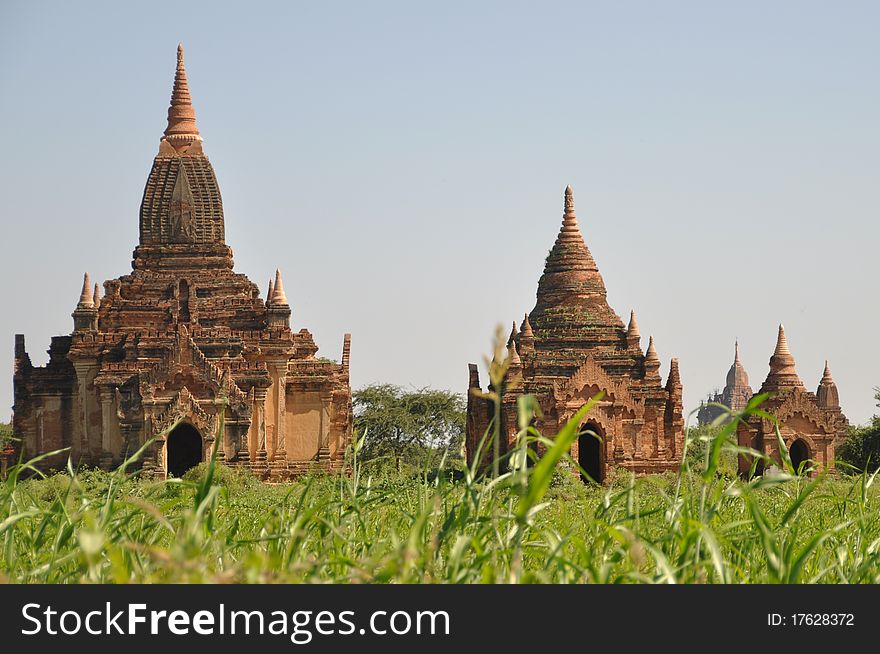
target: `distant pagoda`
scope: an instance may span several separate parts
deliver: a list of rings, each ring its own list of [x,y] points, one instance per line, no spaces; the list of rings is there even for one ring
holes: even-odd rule
[[[710,395],[707,401],[702,404],[698,412],[698,422],[703,425],[711,423],[720,416],[727,413],[722,408],[710,404],[721,404],[736,412],[742,410],[753,395],[747,373],[740,360],[738,340],[735,344],[735,358],[727,374],[726,384],[722,392]]]
[[[508,348],[511,363],[502,389],[502,455],[514,445],[517,431],[517,398],[526,393],[536,395],[543,412],[535,424],[546,436],[554,436],[572,415],[600,391],[605,392],[602,401],[587,417],[583,426],[598,434],[602,442],[591,435],[582,435],[572,447],[572,455],[593,480],[603,481],[616,465],[639,472],[656,472],[678,468],[683,440],[682,387],[677,359],[671,359],[669,376],[664,386],[659,371],[661,364],[652,337],[645,352],[641,351],[639,328],[633,311],[627,328],[608,304],[604,281],[581,233],[575,212],[571,186],[565,189],[563,220],[559,235],[546,260],[544,272],[538,284],[536,306],[524,318],[518,330],[514,323]],[[473,461],[478,444],[489,427],[493,415],[491,403],[469,392],[466,446],[469,460]],[[481,389],[477,365],[469,364],[469,390]],[[489,453],[484,451],[482,463],[487,466]]]

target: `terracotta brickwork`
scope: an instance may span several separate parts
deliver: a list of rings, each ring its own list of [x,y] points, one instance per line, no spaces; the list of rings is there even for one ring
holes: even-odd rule
[[[249,467],[263,478],[282,479],[314,467],[337,469],[351,435],[350,336],[344,336],[340,364],[316,358],[318,349],[308,329],[291,330],[291,310],[278,270],[265,300],[247,276],[234,272],[232,250],[225,242],[223,205],[214,170],[203,151],[188,88],[181,47],[167,126],[147,181],[140,211],[140,242],[134,252],[132,273],[103,283],[92,287],[87,273],[73,317],[74,333],[52,338],[47,366],[33,367],[22,334],[15,339],[14,425],[28,456],[63,448],[71,450],[44,462],[46,467],[63,465],[69,455],[75,462],[110,468],[153,438],[143,464],[161,478],[177,468],[183,469],[210,456],[222,420],[222,442],[216,444],[219,458],[228,465]]]
[[[572,447],[572,456],[597,482],[606,479],[611,469],[618,466],[639,472],[658,472],[678,468],[683,442],[682,387],[677,359],[671,359],[669,377],[664,385],[659,372],[661,364],[652,337],[643,353],[634,311],[627,327],[607,303],[605,283],[581,233],[576,216],[572,191],[570,186],[565,191],[563,222],[557,239],[546,260],[544,272],[538,284],[536,306],[524,318],[518,330],[514,324],[509,345],[510,367],[502,390],[502,454],[514,446],[517,429],[517,399],[524,393],[535,395],[543,411],[535,425],[544,434],[551,437],[588,400],[601,391],[605,396],[591,413],[584,424],[601,438],[601,442],[591,435],[582,435]],[[466,444],[469,460],[473,461],[477,445],[489,427],[493,414],[492,404],[470,392],[469,396]],[[469,365],[469,390],[479,390],[480,382],[477,366]]]
[[[770,359],[770,371],[758,393],[768,393],[769,397],[760,407],[778,420],[780,433],[796,469],[804,462],[815,467],[833,467],[837,445],[845,438],[848,422],[841,410],[838,391],[827,362],[816,393],[807,391],[797,373],[784,329],[780,324],[775,351]],[[775,423],[767,419],[755,415],[737,427],[738,445],[749,447],[772,457],[777,463],[781,462]],[[753,458],[744,456],[739,459],[739,472],[745,476],[751,472]],[[763,473],[764,465],[759,462],[756,473]]]

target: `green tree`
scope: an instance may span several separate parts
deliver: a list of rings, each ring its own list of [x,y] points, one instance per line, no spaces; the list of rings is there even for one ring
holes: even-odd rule
[[[867,425],[859,426],[852,426],[846,439],[839,448],[837,454],[841,460],[853,466],[860,471],[867,469],[872,472],[880,466],[880,415],[874,415],[872,419]],[[875,387],[875,399],[880,409],[880,387]]]
[[[0,422],[0,449],[8,442],[12,441],[13,431],[11,423],[6,423]]]
[[[448,449],[449,457],[459,459],[465,431],[466,415],[466,405],[462,395],[447,391],[423,388],[410,391],[392,384],[374,384],[353,392],[354,424],[357,436],[367,433],[361,453],[364,459],[386,456],[419,465]]]

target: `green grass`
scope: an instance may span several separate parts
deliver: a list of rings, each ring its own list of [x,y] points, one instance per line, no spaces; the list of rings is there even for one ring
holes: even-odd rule
[[[508,471],[494,478],[469,470],[395,471],[380,462],[360,463],[352,451],[350,475],[312,476],[286,485],[265,485],[246,474],[207,463],[180,479],[162,482],[141,479],[122,468],[114,473],[69,470],[43,479],[19,479],[27,466],[16,466],[0,488],[0,579],[24,583],[130,582],[525,583],[875,583],[880,581],[880,502],[873,476],[805,478],[786,472],[748,482],[729,476],[730,462],[738,452],[728,428],[703,437],[699,470],[686,464],[680,474],[637,477],[618,471],[610,487],[584,486],[572,470],[566,443],[576,437],[580,415],[551,441],[525,429]],[[536,466],[523,465],[530,440],[542,439],[548,451]]]

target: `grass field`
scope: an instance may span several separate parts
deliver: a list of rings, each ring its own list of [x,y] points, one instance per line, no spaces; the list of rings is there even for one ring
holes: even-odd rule
[[[396,470],[379,462],[361,463],[353,455],[350,475],[313,476],[285,485],[266,485],[249,476],[209,463],[189,472],[184,479],[161,482],[141,479],[120,469],[114,473],[69,470],[43,479],[18,479],[25,468],[14,467],[0,490],[0,577],[9,582],[127,582],[524,583],[875,583],[880,581],[880,500],[872,475],[799,477],[783,463],[783,472],[746,482],[730,475],[730,461],[738,453],[729,428],[688,447],[702,447],[696,470],[686,464],[679,474],[637,477],[620,472],[608,487],[585,486],[568,467],[565,451],[576,434],[581,414],[550,442],[542,459],[533,466],[520,465],[532,438],[526,431],[506,473],[496,478],[441,464],[430,471]]]

